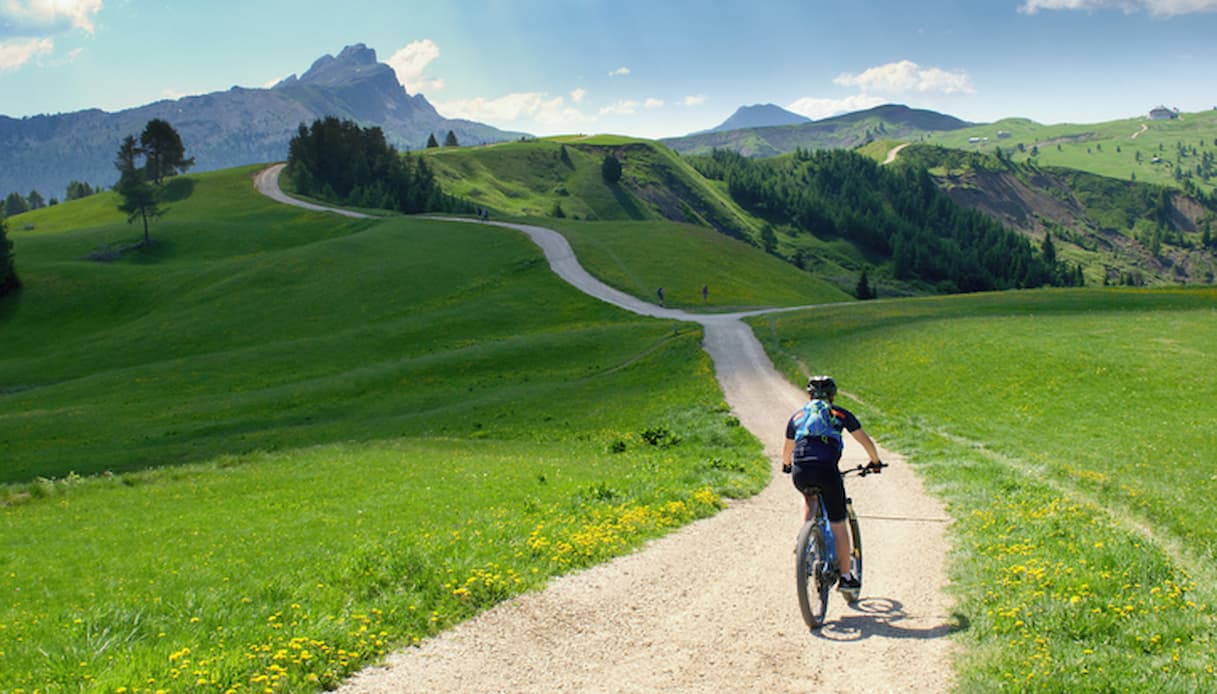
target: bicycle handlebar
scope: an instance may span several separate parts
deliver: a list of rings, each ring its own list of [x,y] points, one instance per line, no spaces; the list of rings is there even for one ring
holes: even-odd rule
[[[858,473],[859,477],[864,477],[870,474],[880,474],[883,467],[890,467],[890,465],[879,461],[876,463],[869,463],[866,465],[860,465],[842,472],[843,476],[853,473]]]

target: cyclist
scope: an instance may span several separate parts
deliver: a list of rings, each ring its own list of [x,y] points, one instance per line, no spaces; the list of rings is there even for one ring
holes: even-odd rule
[[[832,404],[838,389],[835,381],[829,376],[819,375],[810,378],[806,387],[811,401],[788,419],[782,460],[784,473],[792,473],[793,484],[803,495],[803,522],[811,519],[811,497],[804,491],[812,487],[819,487],[836,542],[836,550],[842,574],[838,584],[839,589],[857,591],[861,580],[853,575],[851,564],[852,541],[848,529],[844,483],[838,465],[843,449],[842,430],[848,431],[866,451],[870,461],[868,468],[878,470],[882,465],[875,443],[863,430],[857,418],[845,408]]]

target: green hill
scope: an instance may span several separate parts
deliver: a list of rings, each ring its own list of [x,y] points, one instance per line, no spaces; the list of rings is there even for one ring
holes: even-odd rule
[[[0,302],[0,594],[0,691],[61,689],[100,691],[247,687],[251,682],[294,692],[331,688],[355,669],[555,576],[609,558],[723,506],[722,497],[754,493],[770,471],[756,441],[729,416],[696,326],[641,318],[585,296],[558,279],[525,236],[485,225],[405,218],[354,220],[282,206],[254,192],[249,168],[177,179],[182,194],[152,229],[152,246],[127,249],[139,236],[108,192],[28,214],[13,237],[24,286]],[[676,263],[699,262],[694,242]]]
[[[1034,158],[1036,165],[1072,168],[1122,180],[1133,180],[1211,194],[1217,186],[1217,110],[1178,114],[1176,119],[1155,121],[1144,117],[1089,124],[1066,124],[1044,125],[1025,119],[1009,119],[948,132],[927,133],[919,139],[926,143],[969,151],[993,153],[999,147],[1018,163]]]
[[[1016,158],[1016,150],[984,152],[917,144],[902,149],[894,166],[927,169],[943,189],[959,204],[980,210],[1040,243],[1050,233],[1060,256],[1083,267],[1089,284],[1149,284],[1212,283],[1217,275],[1217,244],[1212,227],[1217,220],[1217,201],[1193,188],[1191,194],[1173,186],[1108,177],[1080,169],[1043,165],[1039,158]],[[886,155],[874,149],[869,154],[877,159]]]
[[[508,143],[472,148],[442,148],[423,151],[446,191],[504,215],[527,217],[563,217],[578,220],[669,220],[705,226],[743,240],[754,240],[760,231],[756,221],[737,207],[720,189],[708,183],[677,155],[653,141],[607,136],[576,136]],[[616,184],[606,183],[600,169],[605,156],[614,156],[622,164],[622,179]]]

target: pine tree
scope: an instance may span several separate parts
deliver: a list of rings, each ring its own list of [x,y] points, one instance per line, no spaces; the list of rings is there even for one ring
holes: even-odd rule
[[[860,300],[868,300],[874,298],[874,294],[869,281],[867,269],[863,268],[856,287],[856,297]]]
[[[141,151],[145,158],[145,172],[152,183],[158,186],[167,178],[189,169],[194,163],[194,158],[185,158],[185,148],[177,131],[166,121],[159,119],[152,119],[146,125],[140,137]]]
[[[4,216],[0,214],[0,297],[18,287],[19,283],[16,275],[13,256],[11,251],[12,244],[7,237],[7,223]]]
[[[612,154],[606,154],[602,163],[602,175],[604,180],[610,184],[615,184],[619,182],[622,176],[622,168],[620,163]]]
[[[444,147],[456,147],[460,145],[455,134],[452,130],[449,130],[445,138]]]
[[[435,137],[434,133],[430,133],[426,144],[426,148],[438,148],[439,144]]]
[[[120,174],[120,178],[114,189],[122,199],[117,209],[128,214],[128,224],[138,218],[142,220],[144,233],[144,244],[150,243],[149,221],[160,217],[164,212],[159,206],[159,190],[147,178],[145,168],[137,167],[136,160],[144,152],[136,143],[134,136],[129,136],[121,143],[115,165]]]

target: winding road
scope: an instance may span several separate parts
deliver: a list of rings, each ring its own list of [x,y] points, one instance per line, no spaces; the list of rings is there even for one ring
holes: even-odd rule
[[[896,464],[881,476],[850,481],[849,489],[860,515],[867,562],[862,599],[852,608],[834,594],[825,628],[808,633],[796,603],[792,547],[801,521],[799,497],[778,467],[786,418],[807,400],[804,392],[780,376],[742,317],[771,311],[711,315],[687,313],[650,304],[601,283],[582,268],[564,237],[551,230],[524,224],[447,220],[452,222],[491,224],[524,233],[541,248],[555,273],[581,291],[637,314],[700,323],[726,400],[743,424],[762,441],[775,472],[773,481],[759,494],[608,563],[550,581],[545,590],[518,597],[355,675],[340,692],[707,692],[730,691],[805,692],[815,689],[868,692],[937,692],[952,688],[951,603],[944,593],[947,516],[940,502],[928,495],[917,475],[897,454],[880,449],[885,461]],[[278,187],[279,164],[256,174],[257,189],[281,202],[352,216],[360,214],[305,204],[284,195]],[[850,443],[842,466],[865,461],[865,452]]]

